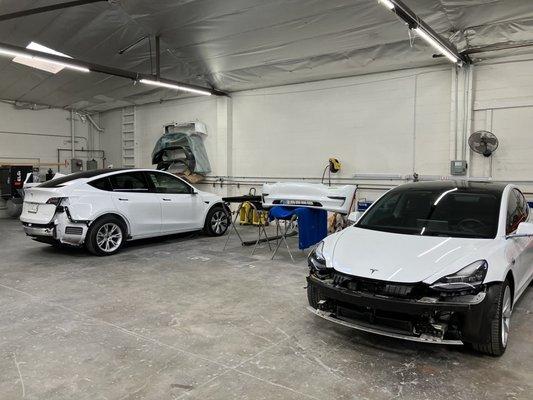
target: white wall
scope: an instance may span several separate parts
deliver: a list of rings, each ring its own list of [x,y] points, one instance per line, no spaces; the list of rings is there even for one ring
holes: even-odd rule
[[[164,125],[174,122],[201,121],[206,125],[208,134],[205,143],[206,149],[214,175],[226,175],[226,153],[225,148],[227,143],[223,125],[219,125],[219,119],[223,119],[220,110],[220,103],[224,101],[213,97],[201,97],[181,100],[175,100],[135,107],[135,134],[139,156],[136,162],[136,167],[153,167],[151,160],[151,154],[156,142],[164,132]],[[122,113],[121,108],[102,113],[100,118],[106,134],[102,136],[102,148],[106,150],[107,161],[117,167],[122,167],[121,138]],[[211,188],[212,191],[219,192]]]
[[[205,142],[206,150],[208,154],[213,171],[217,170],[216,159],[217,150],[216,145],[217,105],[215,97],[202,97],[184,100],[150,104],[136,108],[136,134],[139,138],[139,148],[141,156],[139,161],[141,166],[151,166],[151,154],[156,142],[164,132],[164,125],[174,122],[182,122],[198,120],[206,124],[208,133],[208,138]]]
[[[415,171],[428,174],[445,174],[448,169],[449,106],[451,71],[447,68],[438,70],[423,70],[371,75],[238,93],[233,96],[234,106],[234,174],[238,176],[263,176],[267,174],[278,177],[320,177],[329,157],[338,157],[344,165],[339,177],[351,177],[356,173],[391,173],[411,174]]]
[[[348,178],[361,173],[417,174],[448,176],[455,145],[454,76],[450,65],[432,68],[415,69],[233,93],[231,101],[221,98],[198,98],[174,101],[137,107],[137,122],[142,158],[139,166],[151,166],[149,158],[153,145],[161,133],[163,124],[172,121],[200,120],[207,124],[209,132],[206,145],[213,168],[212,175],[254,177],[320,177],[329,157],[338,157],[344,165],[339,177]],[[492,168],[489,160],[468,151],[465,158],[470,162],[469,176],[520,180],[531,179],[533,145],[529,131],[533,123],[533,61],[478,65],[474,68],[472,125],[469,133],[479,129],[492,130],[500,139],[500,147],[492,159]],[[376,198],[379,191],[361,191],[362,197]],[[106,122],[115,111],[103,113],[102,120],[107,130]],[[246,192],[248,187],[242,186],[232,192]],[[396,182],[381,182],[392,186]],[[528,185],[521,183],[524,189],[529,190]]]
[[[41,172],[45,173],[50,166],[55,172],[58,167],[46,165],[48,163],[58,163],[58,148],[71,149],[71,136],[70,115],[68,111],[55,109],[35,110],[23,110],[17,109],[11,104],[0,102],[0,164],[21,163],[28,163],[36,166],[42,162]],[[93,145],[99,149],[99,135],[94,129],[89,127],[88,122],[82,122],[77,115],[75,121],[75,142],[77,150],[86,150]],[[66,160],[70,163],[71,151],[62,151],[60,155],[60,163]],[[84,160],[92,158],[90,154],[79,152],[76,157]],[[70,172],[70,166],[61,168],[61,172]],[[93,157],[101,163],[96,153]]]
[[[122,135],[121,130],[122,118],[121,109],[112,110],[112,111],[100,114],[100,126],[104,128],[104,132],[100,136],[100,145],[106,154],[106,165],[112,165],[115,167],[122,167],[122,149],[121,145]]]
[[[499,139],[499,148],[490,159],[474,154],[471,161],[472,174],[478,175],[491,176],[495,179],[508,179],[517,181],[526,180],[533,180],[533,61],[523,61],[510,63],[496,63],[478,67],[475,76],[474,87],[476,95],[474,105],[474,130],[484,129],[493,132]],[[521,186],[530,193],[529,199],[533,201],[533,185],[521,183]]]

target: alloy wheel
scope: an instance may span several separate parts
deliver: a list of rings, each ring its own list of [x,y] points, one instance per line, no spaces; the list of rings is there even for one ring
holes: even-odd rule
[[[229,223],[228,224],[228,219],[227,214],[223,211],[216,211],[213,215],[211,221],[211,227],[213,231],[217,234],[220,234],[224,232],[227,228]]]
[[[504,294],[502,307],[501,326],[502,343],[504,347],[507,345],[510,327],[510,321],[512,312],[512,308],[511,295],[509,286],[506,286]]]
[[[120,228],[117,224],[113,223],[106,223],[99,228],[96,235],[96,243],[99,249],[107,253],[113,252],[119,248],[121,244],[123,239],[122,232]]]

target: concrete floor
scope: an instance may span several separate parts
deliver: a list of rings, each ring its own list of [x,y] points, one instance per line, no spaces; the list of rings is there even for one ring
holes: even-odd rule
[[[506,354],[498,359],[477,355],[461,347],[445,347],[410,343],[357,332],[322,320],[306,312],[305,278],[307,270],[304,254],[299,253],[294,265],[284,252],[272,262],[265,247],[252,257],[249,248],[242,248],[234,239],[228,251],[222,252],[224,238],[211,238],[195,235],[159,239],[130,244],[118,255],[106,258],[93,257],[80,250],[58,250],[25,237],[17,220],[0,220],[0,399],[9,399],[269,399],[529,399],[533,398],[533,287],[515,308],[512,324],[511,342]]]

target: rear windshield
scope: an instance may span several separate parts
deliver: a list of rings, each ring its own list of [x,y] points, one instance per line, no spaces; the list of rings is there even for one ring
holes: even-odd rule
[[[357,226],[362,228],[397,233],[417,235],[477,238],[495,238],[497,231],[501,194],[493,192],[480,192],[458,189],[396,189],[386,194],[362,217]]]
[[[37,186],[39,187],[46,188],[50,188],[59,187],[69,183],[70,182],[79,179],[83,179],[90,178],[106,173],[113,172],[119,169],[105,169],[103,170],[93,170],[74,173],[70,174],[66,176],[51,180],[41,184]]]

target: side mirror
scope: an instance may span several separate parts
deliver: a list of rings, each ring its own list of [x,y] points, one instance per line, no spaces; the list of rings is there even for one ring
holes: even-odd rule
[[[193,195],[198,195],[198,191],[194,190],[190,193]]]
[[[526,237],[533,237],[533,223],[525,222],[521,222],[518,226],[516,233],[509,235],[506,236],[507,239],[511,238]]]
[[[363,214],[363,212],[357,211],[355,212],[353,212],[348,215],[348,221],[350,224],[354,224],[360,219]]]

